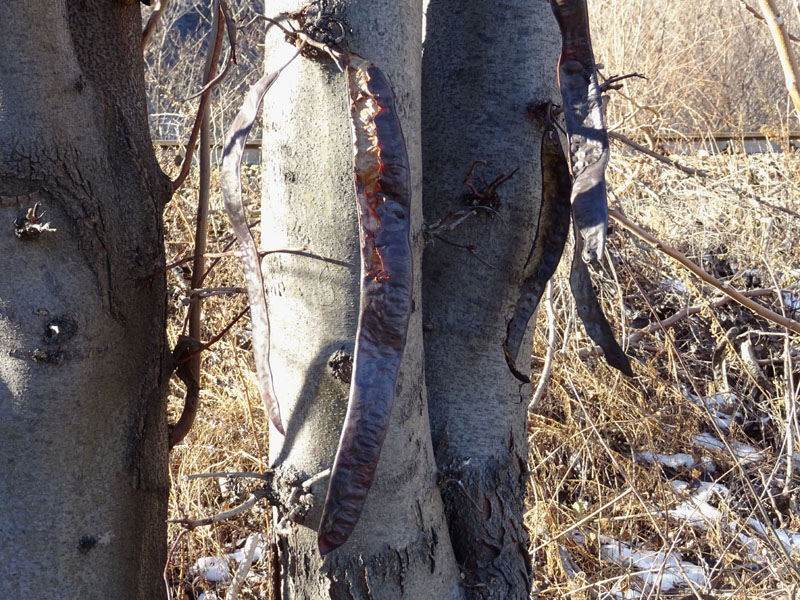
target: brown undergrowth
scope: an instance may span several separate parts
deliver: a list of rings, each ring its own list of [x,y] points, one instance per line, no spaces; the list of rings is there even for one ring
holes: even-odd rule
[[[798,350],[796,337],[732,302],[712,307],[722,295],[659,251],[614,226],[604,266],[594,274],[604,307],[634,363],[635,378],[628,380],[612,371],[593,352],[572,307],[564,264],[553,283],[554,323],[540,310],[534,352],[535,366],[547,354],[547,327],[555,327],[556,352],[545,395],[530,414],[530,508],[528,516],[539,598],[767,598],[796,588],[800,550],[800,488],[797,417]],[[795,176],[800,160],[795,152],[759,154],[727,153],[677,157],[687,165],[709,172],[709,178],[692,177],[616,146],[608,179],[616,208],[726,284],[742,291],[756,290],[758,302],[797,320],[800,307],[800,249],[796,243],[800,228],[799,202]],[[683,318],[669,319],[690,306],[698,311]],[[674,322],[671,327],[658,328],[658,321]],[[649,327],[651,335],[637,333]]]

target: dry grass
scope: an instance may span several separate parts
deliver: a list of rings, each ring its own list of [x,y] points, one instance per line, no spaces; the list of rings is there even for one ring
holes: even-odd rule
[[[172,449],[170,462],[171,490],[169,506],[170,519],[206,517],[241,503],[258,483],[246,480],[206,479],[186,480],[189,475],[210,472],[263,472],[267,467],[267,425],[257,386],[250,350],[249,319],[245,316],[209,350],[204,353],[199,412],[194,426],[183,442]],[[251,533],[268,530],[269,511],[260,504],[240,517],[209,527],[199,527],[183,537],[170,562],[168,573],[175,599],[193,598],[215,587],[190,570],[199,557],[213,557],[228,554],[241,547]],[[196,185],[191,183],[179,191],[167,207],[165,218],[167,230],[167,262],[171,263],[192,254],[196,204]],[[225,328],[247,304],[246,294],[209,297],[203,304],[203,339],[209,339]],[[187,308],[185,291],[190,278],[189,265],[168,272],[169,316],[168,336],[172,347],[184,331]],[[223,210],[221,195],[216,190],[211,196],[209,244],[208,253],[224,252],[231,241],[228,222]],[[234,287],[242,285],[242,273],[235,259],[228,257],[220,260],[204,283],[205,287]],[[254,566],[247,584],[239,595],[241,599],[267,597],[267,569],[263,560]],[[260,198],[257,167],[244,167],[244,196],[250,201],[250,222],[257,221]],[[168,410],[169,422],[176,423],[183,405],[184,386],[172,377]],[[169,539],[173,542],[184,527],[170,524]],[[171,157],[164,153],[161,157],[161,164],[171,164]],[[212,180],[212,190],[219,189]]]
[[[798,545],[789,560],[777,547],[771,534],[762,535],[754,521],[800,533],[798,474],[800,454],[796,454],[793,474],[787,467],[785,440],[799,441],[796,416],[787,415],[787,386],[798,387],[797,365],[788,384],[785,332],[733,303],[710,309],[719,292],[700,282],[672,260],[618,230],[610,236],[610,251],[602,274],[597,277],[606,312],[616,323],[616,330],[627,332],[668,318],[683,308],[700,304],[706,309],[644,339],[627,352],[636,359],[636,378],[627,382],[595,358],[576,363],[574,357],[588,346],[569,298],[564,264],[555,284],[557,355],[546,396],[530,417],[531,507],[529,517],[539,598],[623,598],[626,591],[641,593],[639,597],[764,598],[797,582]],[[611,163],[609,187],[616,192],[616,204],[631,220],[644,225],[666,244],[676,247],[723,281],[742,290],[777,287],[796,290],[800,264],[800,218],[765,206],[765,202],[797,212],[797,188],[793,176],[800,164],[797,153],[751,155],[727,154],[680,159],[711,174],[708,180],[690,177],[646,158],[617,151]],[[670,553],[701,569],[708,584],[704,587],[667,590],[644,586],[636,565],[610,560],[609,549],[620,541],[639,551]],[[724,517],[704,525],[667,514],[711,482],[726,486],[731,495],[710,501]],[[721,432],[730,444],[748,444],[761,454],[750,463],[722,449],[709,451],[697,443],[700,433],[719,438]],[[733,327],[740,334],[726,351],[727,383],[713,375],[713,350]],[[726,392],[730,401],[720,408],[731,421],[730,427],[716,428],[711,413],[691,397],[712,398]],[[756,381],[743,366],[740,347],[747,336],[753,342],[764,377]],[[687,454],[680,466],[650,464],[640,456],[643,452],[666,455]],[[545,355],[547,318],[541,310],[533,359]],[[794,319],[797,312],[771,295],[758,300]],[[663,557],[649,578],[660,581],[665,569]],[[796,337],[788,341],[793,362],[797,359]],[[756,548],[746,546],[740,533],[753,539]]]

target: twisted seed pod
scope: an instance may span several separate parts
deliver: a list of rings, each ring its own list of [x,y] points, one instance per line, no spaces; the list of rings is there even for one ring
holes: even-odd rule
[[[542,199],[535,237],[532,248],[524,268],[519,297],[512,317],[507,326],[507,333],[503,348],[505,357],[512,374],[524,383],[530,383],[529,376],[519,371],[516,364],[519,349],[530,319],[535,312],[547,284],[555,272],[560,261],[569,232],[571,180],[568,164],[555,128],[550,126],[542,133],[541,148]]]
[[[562,34],[562,49],[558,66],[558,75],[569,145],[570,162],[574,181],[572,191],[573,218],[583,240],[582,259],[589,264],[600,259],[604,251],[608,221],[608,210],[604,177],[609,155],[609,145],[600,90],[597,79],[589,29],[588,10],[585,0],[549,0]]]
[[[614,337],[613,331],[602,310],[593,287],[589,270],[586,264],[581,257],[582,241],[576,226],[574,227],[575,247],[570,276],[570,287],[576,303],[578,313],[590,338],[603,350],[605,359],[609,365],[617,369],[629,377],[634,375],[628,358]]]
[[[362,260],[361,269],[360,310],[348,409],[330,478],[329,487],[318,534],[318,547],[323,556],[347,541],[358,521],[372,481],[389,424],[397,378],[405,346],[408,324],[412,308],[412,255],[409,237],[411,189],[409,167],[405,143],[395,108],[392,88],[385,76],[374,64],[355,54],[346,54],[346,73],[350,104],[350,118],[354,149],[354,169]]]
[[[240,167],[246,139],[252,127],[264,96],[276,80],[280,73],[299,53],[295,53],[292,58],[280,69],[261,78],[248,91],[242,107],[226,133],[221,168],[221,187],[226,213],[230,221],[240,252],[250,307],[252,330],[252,343],[260,390],[265,407],[272,423],[281,434],[285,433],[281,417],[280,408],[274,391],[272,374],[269,362],[270,344],[270,327],[267,303],[257,245],[247,224],[241,189]]]

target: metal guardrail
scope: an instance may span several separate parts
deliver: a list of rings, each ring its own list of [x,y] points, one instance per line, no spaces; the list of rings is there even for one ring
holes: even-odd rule
[[[242,160],[244,164],[251,165],[256,165],[260,163],[261,147],[261,142],[258,140],[246,142]],[[181,155],[186,143],[175,140],[158,140],[153,140],[154,147],[159,148],[176,148]],[[211,148],[211,160],[212,164],[217,164],[221,161],[223,148],[221,144],[214,144]],[[194,160],[197,160],[195,155]]]
[[[782,152],[781,144],[788,139],[790,146],[796,149],[800,149],[800,131],[790,132],[779,137],[772,137],[756,131],[749,132],[725,132],[684,134],[658,135],[657,139],[663,144],[668,152],[678,154],[693,154],[700,150],[705,150],[712,153],[725,152],[732,148],[738,151],[743,151],[748,154],[767,152]],[[261,144],[260,139],[246,142],[243,158],[244,163],[250,165],[260,164]],[[176,140],[153,140],[154,146],[162,148],[182,148],[185,144]],[[222,145],[213,145],[212,150],[212,163],[217,163],[221,160],[222,150]]]

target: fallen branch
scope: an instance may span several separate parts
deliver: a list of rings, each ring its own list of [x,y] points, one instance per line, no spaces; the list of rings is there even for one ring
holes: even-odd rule
[[[680,252],[673,248],[664,244],[640,227],[630,221],[615,209],[609,208],[609,215],[621,226],[639,238],[677,261],[705,282],[759,316],[800,335],[800,323],[794,320],[783,316],[751,300],[744,294],[726,284],[719,281]]]

